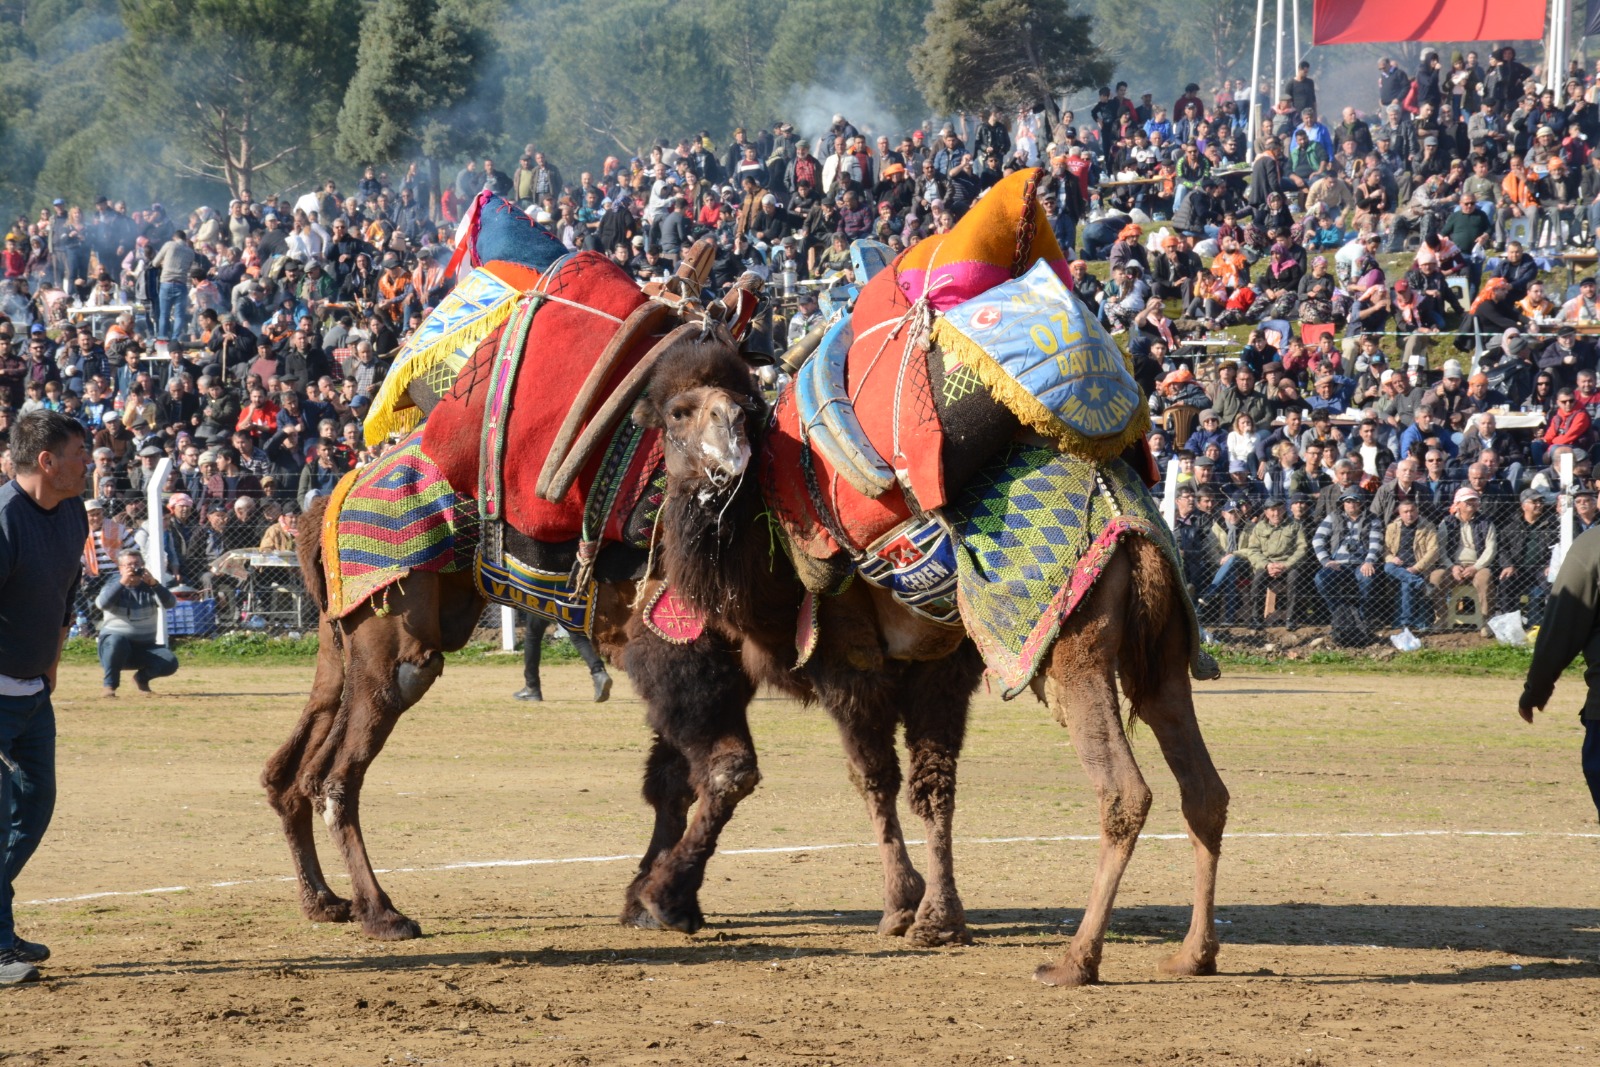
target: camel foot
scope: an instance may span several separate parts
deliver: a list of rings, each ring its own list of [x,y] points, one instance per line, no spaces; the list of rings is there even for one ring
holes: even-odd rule
[[[649,930],[658,930],[662,928],[660,923],[639,899],[635,890],[631,888],[625,900],[624,908],[619,918],[620,925]]]
[[[347,923],[352,921],[351,902],[335,895],[330,891],[325,890],[316,894],[302,893],[302,910],[308,920],[317,923]]]
[[[662,929],[674,930],[689,935],[696,933],[705,923],[704,917],[698,905],[692,898],[681,902],[655,899],[647,897],[642,901],[645,907]]]
[[[972,943],[972,938],[962,917],[952,920],[930,921],[918,920],[905,934],[907,943],[921,947],[932,948],[954,945],[968,945]]]
[[[1215,976],[1218,972],[1214,953],[1196,954],[1181,948],[1178,952],[1164,960],[1158,966],[1158,970],[1163,974],[1180,977]]]
[[[362,919],[361,924],[363,932],[369,937],[383,941],[397,941],[414,939],[422,936],[422,929],[418,923],[391,908],[383,910],[372,916]]]
[[[1034,979],[1047,986],[1073,987],[1099,983],[1098,968],[1085,963],[1067,959],[1058,963],[1042,965],[1034,972]]]
[[[880,936],[891,937],[903,936],[914,924],[916,920],[916,911],[913,907],[885,911],[878,925],[878,932]]]

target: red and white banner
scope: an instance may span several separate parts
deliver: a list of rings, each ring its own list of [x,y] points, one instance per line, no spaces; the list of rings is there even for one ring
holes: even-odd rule
[[[1542,0],[1418,0],[1411,2],[1392,0],[1314,0],[1313,21],[1313,43],[1317,45],[1427,41],[1505,41],[1538,40],[1544,35],[1547,3]]]

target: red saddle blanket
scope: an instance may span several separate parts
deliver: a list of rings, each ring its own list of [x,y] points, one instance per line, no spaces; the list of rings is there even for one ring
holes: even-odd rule
[[[894,329],[912,304],[897,285],[895,269],[881,270],[860,292],[851,318],[856,333],[846,363],[846,387],[867,439],[882,457],[905,475],[922,510],[931,510],[947,502],[942,465],[943,431],[930,384],[925,352],[918,348],[907,351],[909,326],[896,334]],[[912,509],[899,483],[875,499],[860,493],[805,442],[792,386],[780,397],[767,447],[763,450],[761,475],[765,496],[792,539],[809,555],[824,560],[846,546],[860,552],[912,515]],[[826,508],[830,514],[826,520],[818,508]]]
[[[537,541],[555,543],[580,536],[587,493],[608,451],[599,449],[563,500],[549,503],[535,494],[539,474],[564,419],[590,371],[622,321],[646,299],[634,281],[605,257],[584,251],[568,259],[546,278],[543,290],[548,296],[533,318],[512,392],[503,469],[505,518],[514,529]],[[426,422],[422,445],[458,494],[476,498],[479,487],[480,444],[493,365],[504,325],[485,338]],[[621,485],[639,487],[643,482],[642,474],[659,454],[653,430],[633,453]],[[661,335],[642,337],[619,361],[602,395],[612,390]],[[602,539],[619,541],[628,507],[614,508]]]

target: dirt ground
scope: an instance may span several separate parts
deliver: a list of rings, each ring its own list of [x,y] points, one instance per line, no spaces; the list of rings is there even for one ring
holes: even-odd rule
[[[877,936],[879,865],[829,723],[820,712],[764,698],[752,715],[765,781],[728,828],[702,894],[710,925],[694,938],[620,928],[614,919],[650,822],[636,782],[645,740],[640,707],[624,682],[609,705],[590,705],[581,667],[547,668],[544,706],[510,701],[520,678],[510,662],[451,667],[422,705],[407,715],[368,778],[362,821],[388,891],[429,935],[403,945],[368,942],[351,926],[311,925],[298,916],[281,835],[255,781],[266,755],[288,733],[309,679],[309,666],[190,668],[164,683],[159,699],[102,702],[90,667],[67,668],[59,698],[61,793],[53,831],[17,885],[20,932],[53,947],[47,983],[0,991],[0,1066],[27,1064],[556,1064],[1164,1064],[1595,1063],[1600,1033],[1600,838],[1578,766],[1577,686],[1565,682],[1554,713],[1528,728],[1515,718],[1513,680],[1313,674],[1230,677],[1198,688],[1203,726],[1234,801],[1219,890],[1220,976],[1168,981],[1155,972],[1186,926],[1192,864],[1172,781],[1146,728],[1133,739],[1157,800],[1121,894],[1098,988],[1044,989],[1029,978],[1070,936],[1089,888],[1097,810],[1064,733],[1032,699],[979,698],[963,764],[957,864],[975,945],[925,952]]]

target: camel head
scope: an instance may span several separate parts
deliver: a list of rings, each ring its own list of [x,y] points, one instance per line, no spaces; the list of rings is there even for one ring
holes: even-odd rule
[[[766,406],[753,374],[726,330],[717,325],[706,335],[693,334],[679,340],[655,363],[645,393],[634,406],[633,418],[637,425],[662,429],[670,491],[689,493],[706,503],[739,485],[758,445]]]

